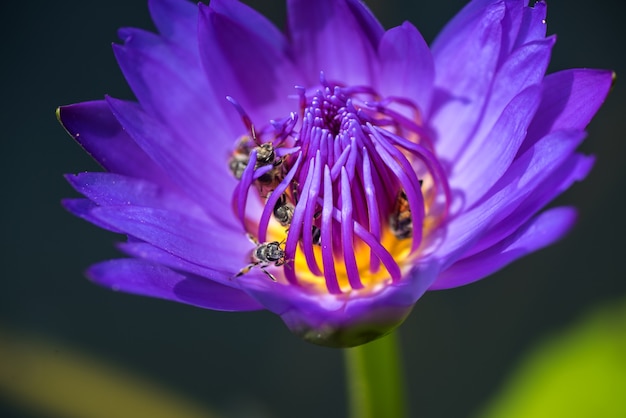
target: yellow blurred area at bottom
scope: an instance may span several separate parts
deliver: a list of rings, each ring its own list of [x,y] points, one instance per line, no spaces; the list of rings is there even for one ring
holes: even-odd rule
[[[28,337],[0,328],[0,396],[19,408],[37,413],[68,418],[136,418],[140,417],[161,418],[218,418],[204,407],[173,393],[154,383],[98,361],[85,355],[43,339]]]

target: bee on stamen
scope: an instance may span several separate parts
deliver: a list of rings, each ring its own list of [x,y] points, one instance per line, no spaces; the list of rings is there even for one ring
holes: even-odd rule
[[[321,245],[321,229],[315,225],[313,225],[312,228],[312,241],[313,245]]]
[[[257,160],[255,165],[255,169],[265,166],[272,165],[276,167],[280,166],[283,162],[283,158],[276,158],[275,148],[271,142],[261,143],[256,134],[254,125],[250,124],[250,135],[245,135],[241,137],[238,144],[229,161],[229,167],[234,177],[238,180],[240,180],[249,162],[250,154],[255,149],[257,153]],[[266,183],[275,176],[267,173],[258,180],[264,179]]]
[[[273,214],[276,219],[282,226],[286,226],[290,225],[293,218],[295,208],[292,204],[287,201],[287,196],[284,192],[277,201],[273,209]]]
[[[272,265],[279,267],[286,264],[285,253],[282,247],[282,242],[274,241],[270,242],[260,243],[252,236],[248,235],[249,238],[256,246],[252,253],[252,262],[238,272],[234,277],[235,278],[239,277],[249,272],[253,268],[258,266],[272,281],[276,281],[276,279],[266,268]]]
[[[238,180],[241,180],[243,173],[247,166],[249,162],[250,155],[251,149],[251,142],[252,140],[249,136],[245,135],[240,138],[236,148],[233,152],[229,161],[229,168],[234,177]]]
[[[389,220],[389,224],[393,234],[399,239],[411,238],[413,231],[413,225],[410,207],[406,193],[404,190],[400,190],[395,201],[394,208]]]

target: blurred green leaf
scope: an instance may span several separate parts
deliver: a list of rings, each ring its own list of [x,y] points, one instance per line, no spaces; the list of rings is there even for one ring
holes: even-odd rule
[[[205,408],[154,383],[80,353],[47,340],[22,336],[0,328],[0,396],[23,408],[50,416],[57,416],[65,418],[137,418],[141,417],[160,418],[216,418],[216,415]]]
[[[587,316],[567,331],[541,344],[531,351],[511,377],[495,400],[478,416],[485,418],[535,418],[550,417],[585,418],[592,417],[613,418],[626,417],[626,300],[619,303],[603,307]]]

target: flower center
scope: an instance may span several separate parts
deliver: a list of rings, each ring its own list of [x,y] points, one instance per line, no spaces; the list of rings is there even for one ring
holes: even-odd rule
[[[271,279],[310,289],[318,293],[342,294],[358,291],[374,291],[391,282],[399,281],[425,246],[427,236],[446,216],[450,199],[449,188],[444,173],[422,126],[419,109],[410,101],[400,98],[382,98],[368,87],[348,87],[327,83],[322,76],[321,87],[308,91],[299,87],[300,111],[280,121],[273,121],[258,132],[243,110],[231,99],[242,115],[249,133],[241,138],[229,163],[233,175],[240,180],[233,194],[233,207],[238,217],[257,245],[252,255],[252,262],[239,275],[258,265]],[[263,205],[261,213],[252,214],[246,210],[249,193],[257,194]]]

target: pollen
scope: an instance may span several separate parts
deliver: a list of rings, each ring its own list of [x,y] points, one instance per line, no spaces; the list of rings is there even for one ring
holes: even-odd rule
[[[368,87],[339,85],[327,82],[322,74],[319,87],[308,90],[298,87],[299,109],[284,119],[273,121],[258,130],[240,106],[230,99],[240,113],[248,132],[238,142],[228,165],[238,182],[233,194],[233,211],[259,247],[270,243],[284,255],[277,264],[254,256],[245,271],[257,266],[280,284],[296,286],[316,294],[350,295],[378,291],[387,285],[401,280],[428,245],[432,232],[447,215],[450,199],[450,191],[443,170],[421,121],[420,109],[408,99],[390,97],[384,98]],[[253,210],[247,199],[259,198],[262,210]]]

